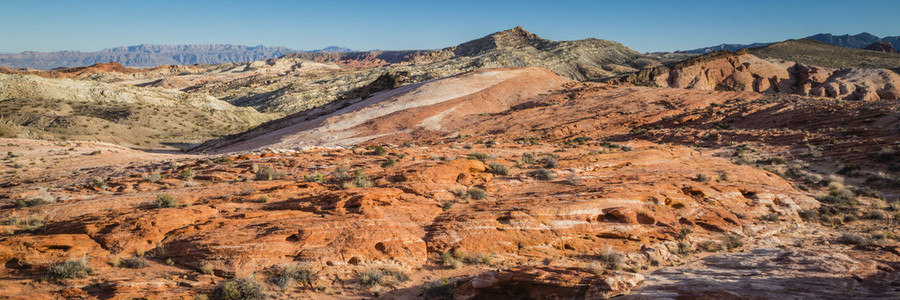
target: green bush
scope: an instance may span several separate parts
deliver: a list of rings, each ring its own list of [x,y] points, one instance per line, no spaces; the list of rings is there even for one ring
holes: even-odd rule
[[[177,202],[172,195],[168,194],[158,194],[154,203],[157,208],[170,208],[175,207],[177,206]]]
[[[87,258],[83,258],[70,260],[50,266],[48,277],[55,279],[65,279],[84,278],[93,273],[93,269],[89,266]]]
[[[263,291],[263,286],[252,277],[247,277],[243,278],[237,278],[227,281],[215,291],[219,299],[226,300],[259,300],[266,299],[267,295]]]
[[[387,154],[387,151],[384,146],[378,145],[379,146],[375,146],[372,148],[373,152],[371,153],[372,155],[383,156]]]
[[[352,180],[343,184],[343,188],[347,189],[358,188],[365,188],[372,187],[373,183],[368,176],[364,173],[364,169],[361,168],[354,171],[354,174]]]

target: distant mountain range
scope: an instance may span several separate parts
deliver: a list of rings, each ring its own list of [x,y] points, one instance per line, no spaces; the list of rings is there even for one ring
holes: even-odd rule
[[[892,36],[881,38],[871,34],[865,32],[855,35],[837,35],[822,33],[810,36],[805,38],[841,47],[854,48],[864,48],[876,42],[883,41],[892,44],[895,49],[900,45],[900,36]],[[766,46],[774,43],[753,43],[751,44],[726,44],[689,50],[676,51],[682,53],[686,53],[701,54],[708,53],[720,50],[725,50],[734,51],[746,48],[752,48]]]
[[[222,44],[162,45],[141,44],[139,45],[110,48],[94,52],[66,51],[50,52],[37,52],[29,51],[11,54],[0,54],[0,66],[19,68],[29,68],[45,70],[63,67],[72,67],[92,65],[98,63],[116,62],[129,67],[152,67],[162,65],[183,65],[246,62],[279,57],[290,53],[303,52],[321,53],[334,52],[346,52],[351,50],[347,48],[332,46],[323,49],[307,51],[296,50],[283,47],[249,46]]]

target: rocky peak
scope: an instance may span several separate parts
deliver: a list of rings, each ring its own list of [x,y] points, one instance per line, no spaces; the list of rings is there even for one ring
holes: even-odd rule
[[[863,49],[870,50],[890,53],[895,53],[896,51],[892,44],[888,42],[884,41],[878,41],[867,46]]]
[[[520,26],[517,27],[510,29],[493,33],[484,37],[461,44],[454,51],[456,55],[465,56],[477,55],[490,50],[501,48],[514,48],[530,44],[535,41],[543,40],[537,35],[526,30]]]

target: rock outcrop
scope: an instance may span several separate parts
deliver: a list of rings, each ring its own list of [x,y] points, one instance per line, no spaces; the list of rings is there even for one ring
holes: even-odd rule
[[[870,50],[889,53],[893,53],[897,52],[891,43],[883,41],[879,41],[869,45],[864,48],[866,50]]]
[[[642,70],[641,72],[621,78],[617,81],[638,84],[647,84],[665,87],[707,90],[738,91],[752,91],[762,93],[776,93],[835,98],[849,100],[876,100],[880,99],[893,100],[900,99],[897,88],[900,84],[900,74],[884,69],[836,69],[806,65],[790,61],[760,58],[745,51],[735,53],[719,52],[687,60],[670,67],[662,67]]]

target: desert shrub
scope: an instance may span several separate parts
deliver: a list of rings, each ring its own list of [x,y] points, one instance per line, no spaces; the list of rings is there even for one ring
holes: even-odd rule
[[[495,175],[504,176],[509,175],[509,172],[508,168],[504,165],[497,163],[490,163],[489,166],[491,170],[491,173]]]
[[[83,258],[70,260],[56,264],[50,267],[48,276],[53,279],[64,279],[85,278],[93,272],[92,268],[89,266],[88,261],[84,256]]]
[[[552,171],[544,168],[540,168],[540,169],[528,172],[529,176],[539,180],[551,180],[556,177],[556,174]]]
[[[475,200],[481,200],[487,197],[487,193],[484,189],[477,187],[472,187],[468,189],[467,194],[469,197]]]
[[[442,202],[441,207],[443,211],[446,211],[452,208],[453,204],[453,202],[451,201],[446,201],[446,200]]]
[[[582,183],[582,179],[578,176],[576,174],[572,173],[573,174],[570,174],[566,177],[565,182],[570,185],[579,185]]]
[[[468,194],[468,189],[462,186],[458,187],[457,187],[450,191],[453,194],[458,198],[463,199],[468,199],[469,195]]]
[[[683,255],[690,254],[693,250],[692,244],[687,241],[679,241],[677,244],[676,254]]]
[[[760,217],[762,221],[763,220],[773,222],[778,221],[779,217],[780,216],[776,213],[769,213],[771,214],[767,214]]]
[[[387,151],[385,147],[380,145],[372,147],[372,152],[369,154],[379,156],[383,156],[387,154]]]
[[[385,168],[393,166],[396,164],[396,160],[394,158],[390,157],[389,157],[382,163],[381,167]]]
[[[843,244],[850,245],[867,245],[870,243],[869,239],[862,235],[853,233],[844,233],[838,238],[838,242]]]
[[[888,206],[889,206],[892,211],[900,211],[900,200],[896,200],[898,201],[894,201],[890,202]]]
[[[377,286],[393,286],[399,283],[405,282],[409,280],[408,274],[398,269],[382,267],[372,268],[359,273],[358,277],[358,281],[360,285],[366,288],[371,288]]]
[[[719,171],[718,174],[718,181],[723,182],[727,182],[729,179],[728,173],[724,171]]]
[[[108,186],[105,180],[99,177],[93,177],[90,182],[90,186],[99,189],[104,190],[108,188]]]
[[[133,256],[135,257],[130,257],[119,261],[119,266],[121,267],[133,269],[138,269],[148,267],[149,265],[148,261],[144,257],[138,256]]]
[[[372,187],[373,183],[368,176],[364,173],[364,169],[361,168],[354,171],[353,177],[350,181],[343,183],[343,188],[347,189],[358,188],[363,188]]]
[[[711,240],[706,240],[708,241],[703,241],[699,243],[698,244],[698,248],[703,251],[708,252],[715,252],[720,251],[724,248],[723,247],[722,245],[716,242]]]
[[[270,201],[270,197],[267,195],[260,195],[257,200],[261,203],[268,203]]]
[[[44,204],[47,203],[41,198],[33,198],[31,199],[19,199],[15,202],[15,206],[18,208],[31,207]]]
[[[191,167],[188,167],[181,171],[180,178],[183,180],[188,181],[193,179],[194,177],[194,173]]]
[[[521,162],[524,164],[534,164],[536,161],[531,153],[523,153],[522,155]]]
[[[784,158],[778,157],[772,157],[770,158],[757,160],[756,162],[757,164],[772,165],[786,164],[786,160]]]
[[[695,181],[702,182],[707,182],[709,181],[709,177],[704,174],[700,173],[698,173],[694,179]]]
[[[860,196],[875,198],[884,200],[884,195],[878,191],[872,189],[867,187],[861,187],[859,188],[855,188],[852,190],[855,195]]]
[[[805,210],[800,210],[798,213],[801,218],[807,221],[818,219],[819,217],[818,211],[810,209],[803,209]]]
[[[856,177],[860,175],[861,175],[861,167],[857,165],[853,164],[846,164],[840,169],[836,172],[838,174],[847,176],[852,177]]]
[[[318,172],[317,172],[310,175],[304,175],[304,180],[308,182],[325,183],[327,180],[323,174]]]
[[[161,180],[163,177],[159,172],[155,172],[155,171],[148,174],[146,174],[142,177],[147,181],[153,183],[155,183]]]
[[[170,208],[175,207],[177,206],[177,202],[172,195],[168,194],[158,194],[154,202],[154,205],[158,208]]]
[[[878,220],[882,220],[887,218],[887,214],[883,211],[879,209],[875,209],[867,213],[865,217],[867,219]]]
[[[883,231],[876,233],[872,236],[874,239],[881,240],[895,239],[896,235],[891,231]]]
[[[871,154],[870,156],[880,161],[885,162],[889,162],[893,160],[898,157],[897,151],[894,149],[890,147],[885,147],[881,149],[881,150]]]
[[[200,268],[201,273],[208,275],[213,275],[214,273],[214,268],[211,264],[207,263],[203,264],[202,264]]]
[[[440,258],[443,265],[452,269],[457,269],[461,267],[463,262],[468,258],[464,251],[456,249],[458,250],[443,252]]]
[[[622,264],[624,259],[624,255],[614,249],[610,246],[607,246],[604,250],[599,253],[598,256],[599,261],[603,263],[608,269],[619,270],[622,268]]]
[[[490,158],[490,155],[486,153],[478,152],[474,153],[473,153],[468,156],[468,159],[472,160],[476,160],[485,161]]]
[[[255,173],[256,180],[261,181],[268,181],[278,179],[284,175],[270,166],[264,165],[258,167],[258,169]]]
[[[472,264],[483,265],[491,265],[493,260],[493,256],[489,254],[485,254],[484,253],[475,255],[469,257],[467,261],[468,262]]]
[[[559,164],[556,156],[552,155],[551,155],[546,158],[543,161],[546,168],[555,168],[559,167]]]
[[[272,283],[283,289],[285,289],[293,283],[296,282],[306,287],[312,287],[318,279],[318,275],[306,266],[297,264],[288,264],[281,271],[271,278]]]
[[[226,282],[215,291],[219,299],[226,300],[259,300],[266,299],[267,295],[263,291],[263,286],[252,277],[246,277],[242,278],[236,278]]]
[[[723,246],[728,249],[730,250],[736,248],[743,247],[744,243],[741,237],[737,235],[727,235],[723,242]]]
[[[424,299],[453,299],[453,288],[449,279],[447,278],[441,278],[441,279],[430,283],[426,285],[424,292]]]
[[[686,227],[682,227],[676,237],[676,240],[681,241],[682,241],[686,240],[688,236],[692,233],[692,230],[690,228]]]

